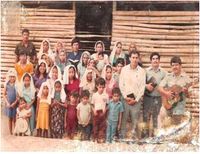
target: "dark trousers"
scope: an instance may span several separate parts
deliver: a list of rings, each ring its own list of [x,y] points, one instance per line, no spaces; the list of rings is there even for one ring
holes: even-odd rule
[[[81,135],[81,139],[85,139],[89,140],[91,135],[92,128],[92,124],[89,124],[85,126],[79,124],[78,127],[79,131],[80,129]]]
[[[102,110],[98,110],[100,111],[97,111],[97,115],[95,116],[94,114],[93,119],[93,139],[105,139],[106,131],[106,115],[105,113],[104,115]]]

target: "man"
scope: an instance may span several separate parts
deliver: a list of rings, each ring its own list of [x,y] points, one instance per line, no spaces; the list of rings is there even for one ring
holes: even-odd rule
[[[122,122],[121,132],[122,138],[124,138],[126,133],[126,125],[127,119],[130,112],[131,118],[131,124],[133,132],[133,138],[137,138],[135,128],[136,130],[137,122],[138,122],[141,105],[141,100],[144,93],[145,87],[145,83],[146,75],[145,70],[138,65],[140,55],[139,52],[135,51],[133,51],[129,53],[130,64],[123,67],[119,78],[119,86],[123,96],[124,100],[124,108],[125,110],[123,115]]]
[[[29,35],[30,33],[28,29],[23,29],[22,32],[22,41],[18,44],[17,45],[15,50],[16,58],[16,64],[19,60],[20,51],[21,53],[22,51],[25,52],[28,57],[29,61],[35,65],[37,64],[36,57],[37,57],[36,54],[37,54],[36,51],[34,44],[30,41],[29,40]]]
[[[158,119],[158,128],[162,128],[164,118],[169,116],[173,117],[175,115],[184,115],[185,110],[186,98],[186,97],[190,96],[188,94],[188,89],[184,87],[187,83],[191,83],[191,79],[189,77],[186,73],[182,71],[182,63],[180,57],[176,56],[172,57],[170,62],[172,70],[172,73],[167,74],[165,78],[163,79],[159,85],[158,90],[164,98],[169,99],[173,98],[174,94],[171,90],[167,90],[164,88],[168,88],[174,86],[172,85],[177,85],[181,87],[182,87],[180,95],[181,98],[180,99],[176,105],[170,109],[169,110],[165,109],[164,105],[162,105]]]
[[[80,60],[81,56],[82,53],[79,51],[79,47],[80,43],[79,39],[75,38],[74,38],[71,43],[72,48],[72,52],[70,52],[67,56],[69,62],[77,68],[77,66]]]
[[[150,121],[151,115],[153,120],[153,125],[154,131],[157,127],[157,121],[158,115],[160,111],[161,105],[162,105],[160,93],[156,90],[157,85],[159,85],[159,84],[164,78],[167,73],[166,71],[159,66],[160,64],[160,57],[159,53],[155,52],[153,52],[150,56],[151,66],[146,69],[146,75],[147,81],[145,93],[144,98],[144,104],[143,112],[144,110],[143,116],[143,120],[146,125],[146,127],[145,131],[143,135],[145,135],[142,137],[149,137],[149,127]]]

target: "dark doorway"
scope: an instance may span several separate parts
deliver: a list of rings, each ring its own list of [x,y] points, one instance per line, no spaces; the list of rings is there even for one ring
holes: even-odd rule
[[[94,46],[96,41],[101,40],[105,43],[106,52],[110,50],[111,40],[112,20],[112,2],[76,2],[76,25],[75,23],[76,36],[80,39],[81,43],[81,50],[87,50],[92,53],[94,52]]]

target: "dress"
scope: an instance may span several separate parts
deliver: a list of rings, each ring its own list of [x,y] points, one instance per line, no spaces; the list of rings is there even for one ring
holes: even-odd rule
[[[49,104],[47,99],[41,99],[39,103],[39,106],[37,118],[37,122],[36,129],[47,129],[48,131],[49,127]]]
[[[67,96],[68,99],[70,95],[72,92],[78,92],[79,93],[80,88],[79,87],[80,81],[77,79],[76,79],[72,82],[74,83],[65,84],[65,92]]]
[[[62,137],[64,133],[64,120],[65,110],[63,106],[62,108],[59,104],[59,106],[56,105],[52,107],[51,110],[50,126],[51,134],[52,136],[58,138],[58,137],[61,138],[62,138]],[[56,100],[60,102],[61,103],[62,103],[60,97],[60,93],[56,92],[55,93],[54,100]]]
[[[32,94],[31,89],[30,87],[27,88],[23,87],[23,91],[21,92],[24,94],[22,94],[25,99],[28,105],[29,104],[30,104],[32,99],[35,95],[36,94]],[[32,114],[29,121],[30,125],[30,129],[32,133],[35,127],[35,110],[32,104],[31,109]]]
[[[36,89],[37,87],[39,89],[42,83],[46,81],[47,79],[47,77],[45,78],[40,79],[39,76],[34,75],[33,77],[33,81]]]
[[[6,85],[6,90],[8,103],[11,104],[16,100],[16,89],[14,84],[13,86],[9,84],[9,81]],[[5,109],[6,115],[10,118],[11,118],[15,117],[16,113],[16,107],[14,108],[7,108]]]
[[[67,122],[66,120],[67,124],[67,129],[66,129],[68,133],[68,135],[70,135],[76,131],[78,121],[77,118],[77,111],[76,107],[78,106],[74,105],[68,104],[67,111]]]
[[[26,135],[30,135],[31,133],[30,134],[30,129],[28,124],[28,120],[26,119],[21,118],[31,112],[31,109],[22,109],[20,112],[18,108],[17,110],[17,114],[18,112],[19,117],[16,121],[15,127],[14,130],[14,134],[24,133]]]

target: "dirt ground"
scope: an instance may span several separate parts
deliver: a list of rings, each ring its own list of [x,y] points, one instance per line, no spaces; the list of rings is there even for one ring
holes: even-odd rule
[[[8,152],[18,152],[22,151],[27,152],[37,151],[38,153],[39,151],[46,152],[82,152],[123,152],[121,151],[128,152],[157,152],[161,151],[166,152],[182,152],[180,151],[189,152],[195,152],[199,151],[199,121],[196,117],[192,121],[191,134],[190,134],[180,141],[168,142],[161,144],[144,144],[140,145],[136,144],[116,143],[109,144],[107,143],[100,144],[89,141],[70,140],[64,139],[52,139],[35,137],[25,136],[19,136],[9,135],[8,130],[8,119],[3,115],[5,114],[1,113],[1,151]]]

